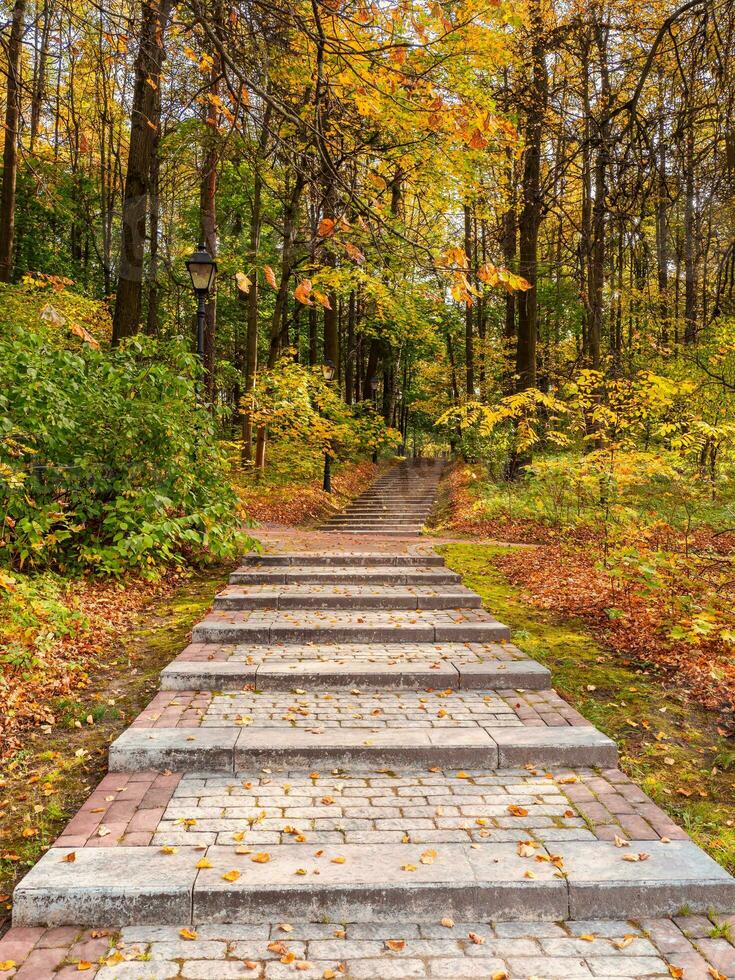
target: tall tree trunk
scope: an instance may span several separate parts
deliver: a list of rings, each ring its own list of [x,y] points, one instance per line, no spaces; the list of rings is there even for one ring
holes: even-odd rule
[[[205,131],[205,152],[200,181],[200,218],[202,239],[212,257],[216,259],[218,247],[216,202],[218,164],[219,160],[217,131],[219,114],[215,103],[218,97],[219,59],[215,55],[212,65],[208,93],[210,97],[207,101],[204,111]],[[215,391],[215,353],[217,298],[215,286],[208,295],[206,309],[204,343],[204,368],[205,386],[209,402],[214,401]]]
[[[34,67],[33,88],[32,93],[29,147],[30,153],[34,152],[36,139],[38,134],[42,105],[46,89],[46,73],[52,16],[48,0],[44,0],[41,16],[42,23],[40,37],[37,45],[36,60]]]
[[[610,88],[607,43],[607,26],[603,24],[603,10],[596,6],[593,27],[599,61],[600,91],[596,127],[596,154],[594,170],[594,201],[592,209],[592,247],[590,304],[591,308],[589,346],[590,362],[593,369],[600,370],[600,347],[604,329],[604,291],[607,223],[607,186],[609,162],[609,130]]]
[[[159,257],[158,253],[160,213],[160,128],[155,135],[151,164],[150,187],[149,230],[149,253],[146,328],[147,335],[157,336],[160,328],[159,317],[160,295],[158,279],[159,267]],[[160,119],[160,106],[157,112]],[[158,94],[160,102],[160,90]]]
[[[522,205],[519,223],[519,274],[529,282],[530,288],[518,294],[518,337],[516,363],[517,389],[522,390],[536,386],[536,350],[538,326],[537,278],[538,262],[538,239],[541,216],[541,195],[540,174],[541,142],[548,96],[549,79],[545,58],[543,15],[540,0],[530,0],[532,74],[526,120],[522,186]]]
[[[243,431],[243,459],[249,462],[252,458],[252,439],[253,435],[252,416],[254,405],[254,393],[257,376],[258,344],[258,300],[259,290],[257,264],[259,249],[261,228],[262,184],[259,168],[256,167],[250,225],[250,253],[254,269],[247,301],[247,327],[245,373],[245,396],[246,405],[242,415]]]
[[[474,343],[473,330],[474,324],[472,299],[468,299],[465,304],[465,356],[466,378],[466,396],[468,401],[473,400],[475,396],[474,361]],[[474,253],[472,237],[472,212],[469,204],[464,204],[464,243],[468,266],[467,273],[469,278],[474,265]]]
[[[685,276],[684,319],[684,344],[694,344],[697,337],[696,305],[697,303],[696,276],[695,236],[694,124],[690,111],[685,138],[684,183],[684,254]]]
[[[660,336],[663,344],[668,344],[668,320],[669,316],[668,301],[668,241],[667,208],[668,193],[667,182],[667,150],[665,138],[664,108],[662,104],[660,111],[658,130],[658,161],[656,211],[656,246],[658,297],[658,308],[661,324]]]
[[[0,282],[10,282],[12,277],[15,229],[15,209],[20,108],[20,80],[22,41],[26,5],[25,0],[15,0],[12,17],[10,34],[7,50],[7,98],[5,118],[5,138],[4,142],[2,187],[0,191]]]
[[[140,325],[146,225],[149,203],[151,162],[156,132],[160,125],[160,103],[157,96],[164,56],[163,42],[170,13],[176,0],[143,0],[139,45],[135,63],[135,81],[131,117],[131,128],[127,169],[122,207],[122,239],[119,274],[113,322],[112,343],[116,344],[122,339],[138,332]]]

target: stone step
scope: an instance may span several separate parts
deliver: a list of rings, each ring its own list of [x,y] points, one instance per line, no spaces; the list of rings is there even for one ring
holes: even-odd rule
[[[336,643],[325,646],[304,645],[192,644],[161,672],[161,687],[166,690],[242,690],[248,685],[268,690],[354,688],[418,689],[506,689],[543,690],[549,687],[550,675],[548,669],[528,658],[512,644],[485,644],[463,643],[387,645]]]
[[[510,639],[510,630],[483,610],[473,609],[454,610],[422,610],[393,612],[380,610],[352,611],[303,611],[297,615],[286,610],[249,610],[233,611],[215,610],[193,628],[192,639],[198,643],[305,643],[361,642],[368,643],[436,642],[446,641],[463,642],[496,642]]]
[[[356,515],[352,514],[338,515],[329,519],[328,523],[333,525],[346,524],[359,524],[367,526],[376,525],[415,526],[419,527],[423,525],[423,518],[409,517],[396,517],[392,515],[375,513],[368,515]]]
[[[256,571],[242,568],[230,575],[230,584],[274,584],[297,583],[389,585],[399,586],[406,585],[441,585],[460,582],[462,577],[450,570],[430,567],[412,567],[405,569],[387,565],[361,568],[356,566],[342,566],[324,567],[305,565],[292,567],[275,568],[266,568]]]
[[[324,533],[362,536],[369,535],[388,538],[414,538],[420,536],[422,528],[417,528],[415,531],[392,528],[382,528],[368,529],[357,527],[348,526],[346,527],[323,527]]]
[[[365,567],[382,566],[411,568],[424,566],[437,567],[444,566],[444,558],[431,552],[416,555],[373,553],[353,553],[338,551],[332,553],[298,552],[279,554],[254,554],[243,556],[242,563],[249,568],[269,566],[351,566]]]
[[[406,689],[418,690],[442,685],[455,687],[461,690],[484,689],[505,686],[530,690],[547,689],[550,683],[549,670],[533,660],[472,662],[416,660],[409,663],[391,662],[330,663],[315,659],[284,659],[252,665],[241,661],[206,662],[177,659],[162,670],[160,687],[164,690],[230,691],[241,690],[247,685],[270,690],[291,690],[297,686],[303,689],[367,688]]]
[[[129,728],[109,747],[109,770],[126,773],[153,770],[230,773],[246,768],[273,767],[372,767],[434,767],[493,770],[525,765],[612,768],[618,763],[615,744],[592,726],[562,727],[491,726],[468,728],[409,728],[372,730],[361,728],[292,729],[288,727],[246,727],[223,721],[219,727],[184,728]]]
[[[423,528],[423,524],[416,524],[396,525],[392,523],[382,523],[378,521],[372,523],[356,522],[334,523],[326,523],[321,530],[347,534],[354,532],[378,534],[388,533],[411,536],[418,536]]]
[[[523,765],[614,766],[617,756],[614,743],[590,725],[553,691],[523,694],[516,691],[460,691],[448,686],[445,690],[336,691],[332,693],[305,690],[284,694],[272,690],[234,693],[187,691],[161,691],[110,748],[110,770],[128,772],[157,769],[184,771],[231,771],[245,767],[284,765],[291,767],[368,765],[427,766],[435,765],[490,769]]]
[[[258,852],[237,853],[234,846],[182,847],[170,854],[157,847],[79,848],[73,861],[65,860],[72,848],[50,848],[15,890],[13,925],[31,927],[75,924],[99,926],[229,923],[308,919],[325,922],[404,921],[437,921],[443,917],[481,921],[489,919],[538,920],[656,917],[679,914],[684,906],[693,914],[735,907],[735,880],[690,841],[631,841],[630,852],[646,852],[647,861],[623,862],[620,850],[606,841],[565,842],[536,852],[542,861],[519,856],[517,844],[448,844],[432,849],[412,844],[383,844],[378,855],[371,844],[326,845],[317,852],[308,844],[273,845],[263,850],[268,860],[253,861]]]
[[[245,587],[234,585],[228,586],[217,595],[214,602],[214,609],[232,610],[264,608],[279,609],[439,609],[480,608],[482,604],[479,596],[462,585],[447,585],[437,588],[426,586],[383,587],[372,585],[323,585],[294,583],[280,586],[256,585]]]

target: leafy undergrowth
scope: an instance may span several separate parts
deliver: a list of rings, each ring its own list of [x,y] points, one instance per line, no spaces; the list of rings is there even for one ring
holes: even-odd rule
[[[645,657],[627,656],[601,643],[581,618],[531,606],[528,594],[509,582],[503,569],[510,558],[519,564],[533,556],[531,551],[468,543],[444,545],[441,549],[450,567],[461,573],[465,584],[480,594],[487,609],[511,627],[515,644],[552,671],[554,687],[578,710],[619,744],[621,767],[702,846],[730,871],[735,871],[735,741],[722,736],[716,716],[700,707],[678,683],[672,683],[660,672],[656,672]]]
[[[41,725],[53,725],[58,721],[56,705],[60,699],[73,699],[84,694],[90,682],[88,674],[98,666],[100,656],[129,629],[142,608],[152,601],[172,594],[186,576],[184,572],[172,570],[155,582],[132,576],[121,579],[64,578],[50,573],[34,575],[0,573],[0,762],[22,746],[27,732]]]
[[[184,648],[193,625],[200,619],[226,578],[226,569],[218,567],[187,578],[170,578],[147,592],[127,582],[125,588],[91,585],[79,599],[88,626],[72,641],[61,646],[67,659],[46,660],[50,674],[71,674],[75,682],[46,688],[42,698],[36,688],[28,694],[39,704],[36,712],[24,717],[23,739],[2,743],[6,752],[0,770],[0,908],[9,908],[9,896],[14,883],[42,855],[106,771],[108,745],[148,703],[158,686],[158,672]],[[23,703],[19,694],[14,703]]]
[[[484,512],[483,502],[477,492],[477,475],[468,466],[456,465],[449,470],[440,486],[438,503],[433,512],[432,530],[443,533],[454,532],[458,534],[517,543],[534,543],[554,539],[553,531],[541,522],[524,519],[515,520],[504,515],[488,518]]]
[[[533,492],[508,486],[509,502],[503,513],[498,511],[499,488],[491,486],[495,517],[486,519],[489,481],[481,479],[468,466],[456,466],[448,476],[444,490],[444,505],[434,530],[450,530],[468,537],[537,545],[497,559],[508,580],[526,591],[532,604],[582,618],[597,638],[621,654],[666,672],[704,708],[721,712],[719,723],[723,732],[735,733],[735,633],[731,535],[715,531],[706,522],[695,528],[687,527],[688,540],[683,543],[681,530],[672,522],[631,523],[611,529],[587,521],[574,525],[533,518],[526,512],[517,520],[511,516]]]
[[[263,524],[276,524],[288,526],[313,526],[325,520],[332,514],[340,511],[352,499],[366,490],[389,463],[374,464],[368,461],[342,463],[332,470],[332,494],[326,493],[322,490],[323,471],[323,459],[306,456],[295,447],[291,447],[290,452],[269,460],[268,467],[261,477],[255,471],[240,479],[237,489],[244,510],[251,520]]]

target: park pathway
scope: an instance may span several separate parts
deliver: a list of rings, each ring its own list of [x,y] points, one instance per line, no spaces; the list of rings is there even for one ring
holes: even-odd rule
[[[735,881],[702,851],[617,768],[617,748],[552,690],[548,671],[510,643],[510,633],[416,533],[419,516],[410,503],[409,532],[366,534],[359,551],[343,534],[314,535],[315,550],[247,556],[193,634],[192,642],[162,673],[158,696],[110,748],[109,773],[14,894],[14,927],[0,943],[0,978],[97,976],[97,980],[163,980],[170,977],[350,980],[597,977],[602,978],[683,977],[688,980],[735,976],[734,926]],[[381,502],[399,522],[412,472],[424,492],[434,492],[438,468],[404,469],[380,485]]]

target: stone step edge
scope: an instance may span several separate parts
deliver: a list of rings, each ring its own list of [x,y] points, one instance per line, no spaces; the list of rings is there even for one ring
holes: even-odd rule
[[[461,578],[456,572],[436,570],[435,577],[431,577],[432,573],[400,573],[392,574],[388,571],[372,573],[366,569],[361,572],[356,570],[358,566],[353,566],[350,570],[341,569],[295,568],[291,570],[234,571],[230,575],[228,584],[331,584],[335,583],[344,584],[389,585],[397,586],[406,585],[431,585],[460,584]]]
[[[416,642],[487,642],[506,641],[510,639],[510,629],[500,622],[463,623],[441,626],[422,625],[397,627],[360,624],[306,627],[302,626],[250,627],[246,624],[223,624],[204,619],[192,630],[192,641],[200,643],[235,643],[247,641],[253,643],[287,643],[318,641],[327,644],[346,640],[395,644],[409,640]]]
[[[109,771],[114,772],[137,772],[151,770],[230,772],[272,765],[288,765],[291,769],[312,766],[389,765],[396,767],[483,769],[519,768],[528,765],[543,767],[583,767],[616,768],[618,759],[616,744],[592,726],[537,727],[517,725],[504,727],[384,729],[374,732],[358,729],[341,728],[312,731],[287,727],[232,726],[181,728],[130,727],[109,746]]]
[[[267,609],[288,611],[299,610],[313,610],[317,611],[340,610],[346,611],[375,610],[426,611],[465,608],[482,608],[482,602],[478,595],[470,593],[459,595],[447,594],[431,596],[420,596],[395,591],[391,594],[363,596],[345,593],[336,593],[332,595],[315,593],[299,595],[280,594],[274,591],[269,593],[252,595],[216,595],[213,604],[213,609],[228,611]]]
[[[532,660],[463,663],[450,660],[442,660],[438,669],[432,666],[433,661],[407,664],[338,664],[300,659],[284,661],[250,665],[243,662],[192,661],[176,660],[162,669],[160,676],[160,688],[164,690],[239,690],[248,685],[269,690],[357,687],[364,689],[377,688],[404,688],[417,689],[454,687],[460,690],[495,689],[499,687],[529,690],[545,690],[551,687],[551,673],[547,668]]]
[[[304,920],[342,922],[388,921],[411,916],[414,921],[435,921],[447,916],[466,921],[506,920],[561,920],[665,917],[680,914],[702,914],[714,909],[726,913],[735,910],[735,880],[691,841],[632,841],[625,853],[647,853],[646,861],[626,862],[612,843],[604,841],[564,842],[535,853],[562,862],[563,873],[552,862],[520,857],[515,844],[438,844],[430,862],[421,861],[427,850],[423,845],[324,845],[318,858],[311,844],[269,845],[267,862],[254,863],[252,854],[235,854],[235,848],[211,844],[205,849],[183,846],[171,854],[150,846],[76,849],[74,861],[65,860],[72,849],[51,847],[15,889],[12,922],[17,927],[164,925]],[[212,867],[196,868],[203,858]],[[236,871],[233,882],[222,877]],[[531,869],[535,878],[523,877]]]
[[[444,567],[444,558],[435,554],[409,555],[391,555],[378,552],[357,554],[339,552],[331,554],[302,552],[296,553],[246,555],[241,557],[241,565],[246,568],[269,566],[288,566],[301,565],[313,567],[323,567],[336,566],[341,567],[356,566],[361,567],[382,566],[391,567],[403,566],[407,568],[418,566]]]

